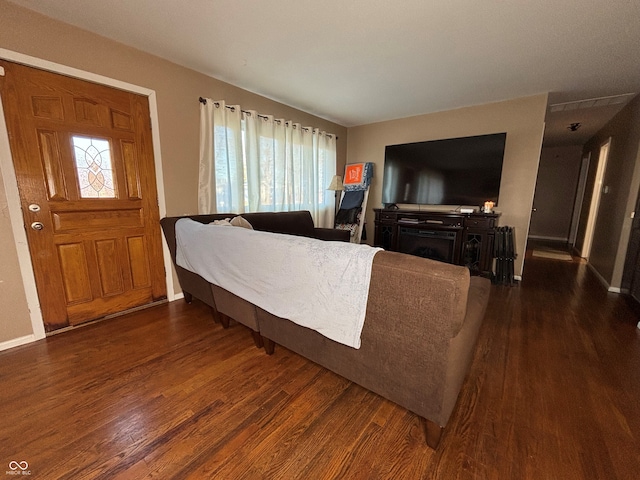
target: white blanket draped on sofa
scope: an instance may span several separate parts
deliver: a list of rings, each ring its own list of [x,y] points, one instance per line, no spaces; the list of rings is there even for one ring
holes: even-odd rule
[[[198,274],[208,281],[229,291],[270,313],[315,330],[330,339],[355,348],[360,348],[360,337],[365,317],[373,257],[381,249],[368,246],[342,242],[332,242],[297,236],[272,233],[234,227],[202,224],[187,218],[176,221],[176,239],[177,243],[176,264]]]

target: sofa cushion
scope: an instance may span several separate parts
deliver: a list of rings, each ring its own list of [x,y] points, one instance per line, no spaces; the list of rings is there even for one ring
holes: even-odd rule
[[[242,215],[253,227],[254,230],[303,236],[310,237],[314,237],[314,225],[313,220],[309,211],[293,211],[289,212],[268,212],[246,213]]]
[[[229,218],[224,219],[220,220],[215,220],[211,222],[210,223],[210,224],[220,226],[232,226],[232,225]]]
[[[231,219],[230,223],[232,226],[245,228],[253,230],[253,227],[250,222],[247,221],[244,217],[240,216],[237,216],[232,219]]]

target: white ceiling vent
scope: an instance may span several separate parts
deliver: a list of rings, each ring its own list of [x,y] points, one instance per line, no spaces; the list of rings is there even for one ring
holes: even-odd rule
[[[550,112],[558,112],[601,107],[624,104],[631,100],[634,97],[635,93],[626,94],[589,99],[577,101],[554,104],[550,105]]]

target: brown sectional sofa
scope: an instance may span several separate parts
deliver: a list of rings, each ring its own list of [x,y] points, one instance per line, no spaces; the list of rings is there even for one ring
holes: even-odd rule
[[[241,298],[215,285],[211,284],[199,275],[176,265],[176,248],[175,223],[182,218],[189,218],[205,224],[218,220],[236,217],[236,213],[219,214],[195,215],[177,217],[168,217],[161,219],[161,224],[186,303],[191,303],[193,296],[211,307],[214,319],[227,329],[230,318],[246,326],[251,330],[256,346],[263,347],[263,342],[259,332],[255,306]],[[246,213],[241,215],[252,225],[254,230],[303,236],[317,239],[350,242],[349,232],[345,231],[315,227],[310,212],[306,211],[295,211],[291,212],[270,212]]]
[[[257,346],[262,340],[268,353],[273,353],[275,344],[279,344],[410,410],[424,419],[427,443],[435,449],[455,405],[473,356],[476,340],[489,298],[490,282],[486,279],[471,276],[466,268],[399,253],[382,251],[374,256],[365,321],[361,337],[361,349],[355,349],[335,342],[314,331],[277,317],[216,286],[200,284],[204,279],[176,266],[182,289],[252,329]],[[257,229],[268,230],[262,220],[284,220],[284,213],[268,214],[242,214]],[[162,223],[175,263],[175,223],[178,218],[164,218]],[[210,221],[211,216],[192,216],[199,221]],[[328,232],[321,232],[320,237],[331,236]],[[217,219],[233,215],[216,215]]]

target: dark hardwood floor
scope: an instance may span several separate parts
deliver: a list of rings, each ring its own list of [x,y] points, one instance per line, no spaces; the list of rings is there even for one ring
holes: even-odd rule
[[[237,324],[226,330],[212,322],[207,306],[178,301],[70,331],[33,344],[0,353],[0,470],[10,471],[9,463],[26,461],[32,478],[178,479],[422,479],[637,479],[640,470],[640,331],[636,328],[637,318],[623,297],[606,292],[584,263],[528,257],[523,282],[516,287],[494,286],[472,367],[438,451],[427,448],[421,423],[415,415],[279,346],[271,357],[256,348],[248,331]]]

